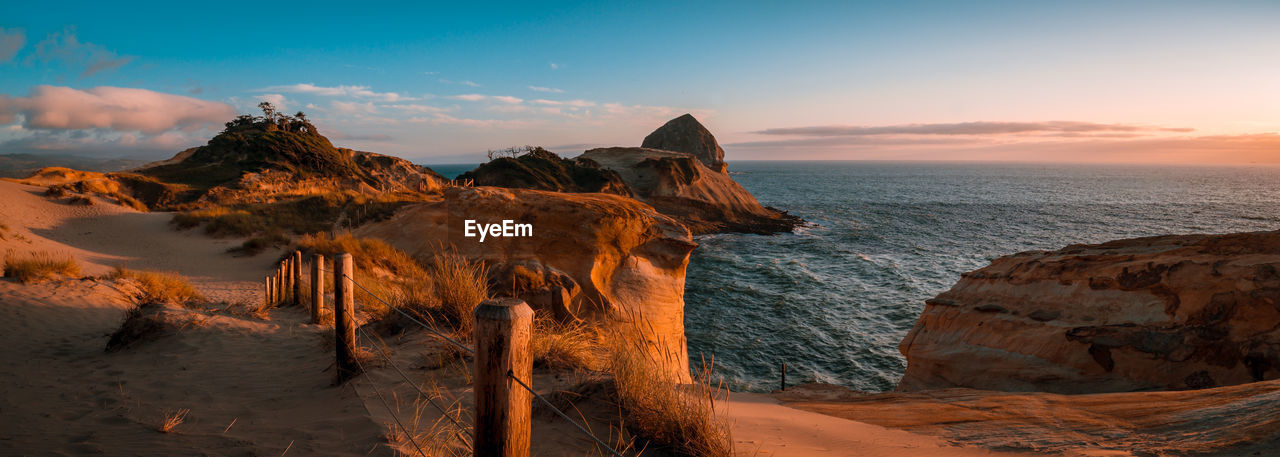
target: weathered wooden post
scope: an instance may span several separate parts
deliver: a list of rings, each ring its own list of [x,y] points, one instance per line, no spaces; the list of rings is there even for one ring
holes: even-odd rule
[[[281,304],[285,295],[284,281],[283,274],[284,270],[282,261],[277,266],[274,280],[275,282],[274,286],[276,290],[276,304],[277,306]]]
[[[271,277],[267,275],[264,279],[264,306],[270,306],[272,302],[273,296],[272,298]]]
[[[314,324],[322,324],[323,302],[324,297],[323,290],[323,277],[322,273],[324,262],[324,257],[318,253],[312,256],[311,265],[310,301],[311,321]]]
[[[295,306],[301,306],[302,304],[301,284],[302,272],[302,252],[295,250],[291,260],[291,269],[290,273],[292,285],[293,300],[292,301]]]
[[[359,373],[358,366],[355,360],[355,334],[354,309],[353,260],[350,253],[341,253],[334,257],[334,289],[335,293],[334,310],[334,323],[336,338],[336,361],[340,380],[344,380]]]
[[[781,389],[779,390],[785,391],[786,387],[786,371],[787,371],[785,361],[781,365]]]
[[[532,394],[513,379],[514,377],[532,387],[532,356],[530,350],[534,312],[523,300],[512,298],[485,300],[474,311],[475,322],[474,329],[475,352],[474,367],[475,416],[473,456],[528,457],[531,433]]]
[[[292,269],[291,265],[292,261],[292,256],[285,258],[282,262],[282,278],[284,293],[284,297],[283,304],[288,304],[293,302],[292,291],[293,293]]]

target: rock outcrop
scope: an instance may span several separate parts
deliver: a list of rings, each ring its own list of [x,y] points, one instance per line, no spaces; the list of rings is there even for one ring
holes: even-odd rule
[[[694,233],[737,232],[768,234],[790,231],[804,221],[778,210],[766,207],[727,174],[723,158],[724,152],[709,131],[690,115],[686,114],[668,122],[647,136],[641,148],[625,147],[599,148],[586,151],[578,158],[589,160],[617,173],[632,191],[632,196],[681,221]]]
[[[273,201],[278,198],[312,194],[339,194],[343,192],[367,194],[428,194],[440,192],[445,179],[433,171],[400,158],[336,147],[299,113],[299,117],[285,116],[268,110],[265,117],[241,116],[227,123],[226,129],[208,141],[206,145],[181,151],[172,158],[148,164],[132,171],[88,174],[84,172],[69,173],[65,168],[52,167],[39,170],[21,182],[47,186],[61,186],[83,192],[99,194],[126,201],[139,209],[183,210],[215,205],[229,205]]]
[[[1169,389],[1196,389],[1280,378],[1280,231],[1221,235],[1168,236],[1115,241],[1097,245],[1077,245],[1051,252],[1034,251],[998,258],[990,266],[965,274],[953,288],[926,302],[926,309],[899,347],[909,364],[898,389],[902,391],[959,387],[999,390],[1077,393]]]
[[[684,114],[668,122],[645,137],[641,145],[642,148],[657,149],[691,154],[709,168],[715,171],[724,173],[727,169],[727,165],[724,161],[724,151],[710,132],[690,114]]]
[[[426,256],[443,249],[455,249],[469,258],[486,262],[497,282],[494,289],[522,297],[541,313],[550,313],[563,319],[584,319],[617,331],[634,332],[638,341],[646,341],[656,366],[684,380],[689,379],[687,352],[684,333],[683,298],[685,271],[694,244],[686,228],[648,206],[626,197],[598,193],[578,194],[487,187],[446,189],[437,201],[405,207],[390,220],[363,226],[356,234],[380,238],[413,255]],[[502,224],[504,220],[533,225],[531,237],[467,237],[466,220],[484,224]]]
[[[457,177],[456,181],[469,183],[479,186],[494,186],[579,193],[590,192],[598,192],[629,196],[631,192],[629,188],[615,172],[601,167],[598,163],[584,158],[566,159],[537,146],[520,155],[513,157],[499,157]]]

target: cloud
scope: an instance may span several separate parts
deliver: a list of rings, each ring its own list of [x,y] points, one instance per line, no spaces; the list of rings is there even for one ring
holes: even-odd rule
[[[374,92],[367,86],[342,85],[336,86],[320,86],[310,83],[298,83],[300,84],[269,86],[254,91],[259,92],[275,92],[300,93],[331,97],[344,96],[372,99],[388,102],[392,102],[404,100],[413,100],[413,98],[403,96],[394,92]]]
[[[528,89],[538,92],[557,93],[561,93],[565,92],[561,89],[548,87],[534,86],[530,85]]]
[[[444,108],[420,104],[393,104],[391,105],[384,105],[388,108],[414,113],[431,113],[452,111],[452,108]]]
[[[111,51],[100,45],[79,41],[74,29],[67,29],[63,31],[51,34],[44,40],[35,45],[35,55],[28,58],[44,62],[58,62],[71,67],[86,67],[79,76],[82,78],[92,76],[100,72],[112,70],[122,67],[133,60],[134,56],[123,56]]]
[[[331,129],[324,129],[325,135],[329,138],[335,140],[364,141],[385,142],[394,140],[393,136],[385,134],[347,134],[343,132]]]
[[[470,87],[481,87],[481,84],[476,83],[468,80],[456,81],[451,80],[442,78],[441,77],[438,81],[445,84],[455,84],[462,85]]]
[[[558,63],[552,62],[550,63],[549,64],[549,68],[553,70],[558,70],[560,66]]]
[[[460,95],[447,97],[456,100],[475,102],[484,101],[495,101],[508,104],[519,104],[523,102],[523,99],[511,96],[498,96],[478,94],[464,94]]]
[[[205,133],[174,131],[170,131],[155,135],[140,135],[129,132],[122,132],[100,129],[70,130],[27,130],[19,128],[13,137],[0,141],[0,149],[8,153],[47,154],[71,154],[90,157],[119,157],[154,158],[170,157],[174,152],[204,143],[207,137]]]
[[[24,119],[23,126],[28,129],[89,129],[93,128],[123,131],[137,131],[153,134],[175,129],[190,130],[220,125],[236,116],[236,110],[228,104],[141,89],[102,86],[86,90],[55,86],[42,85],[34,88],[28,96],[15,98],[0,95],[0,123],[10,123],[19,115]]]
[[[331,104],[332,111],[342,114],[376,114],[378,111],[376,106],[371,102],[350,102],[338,101],[334,100]]]
[[[768,135],[835,136],[904,135],[992,135],[1034,133],[1059,133],[1118,132],[1188,132],[1194,130],[1189,128],[1165,128],[1120,124],[1108,124],[1068,121],[1028,122],[994,122],[978,121],[976,122],[923,124],[914,124],[879,126],[820,126],[764,129],[753,133]]]
[[[566,106],[580,108],[596,106],[597,104],[591,101],[578,99],[574,100],[561,101],[541,99],[530,100],[530,103],[542,105],[555,106]]]
[[[26,40],[26,36],[24,31],[20,29],[13,29],[7,30],[0,27],[0,63],[6,63],[13,59],[21,48],[25,46]]]

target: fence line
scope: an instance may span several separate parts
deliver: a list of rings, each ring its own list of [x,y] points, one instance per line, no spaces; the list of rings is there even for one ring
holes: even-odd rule
[[[357,332],[380,347],[375,352],[406,382],[422,397],[426,397],[427,402],[455,425],[461,433],[457,435],[464,443],[474,446],[474,442],[468,443],[463,434],[474,439],[474,435],[456,418],[441,406],[435,403],[433,396],[427,393],[402,370],[386,353],[387,349],[380,339],[374,338],[360,326],[355,324],[354,309],[348,309],[353,326]],[[375,300],[425,329],[435,336],[473,355],[475,350],[441,332],[432,325],[429,325],[382,298],[347,274],[341,273],[343,277]],[[515,381],[522,388],[527,391],[559,416],[616,457],[625,456],[600,439],[583,425],[578,423],[519,378],[509,369],[505,376]],[[395,421],[421,455],[426,455],[418,445],[409,431],[398,418],[397,411],[391,407],[370,377],[366,377],[377,395]],[[367,372],[358,357],[353,357],[362,372]],[[337,273],[322,267],[318,270],[330,273]],[[337,304],[333,306],[336,312]]]

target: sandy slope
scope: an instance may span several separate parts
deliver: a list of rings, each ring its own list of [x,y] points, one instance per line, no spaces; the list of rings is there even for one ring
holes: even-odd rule
[[[383,424],[369,417],[363,398],[352,386],[331,387],[331,356],[324,346],[324,329],[300,323],[306,319],[299,311],[276,311],[269,322],[207,311],[189,310],[191,325],[177,334],[115,353],[103,352],[108,335],[118,327],[127,304],[109,283],[73,279],[26,285],[0,280],[0,354],[0,409],[4,424],[0,429],[0,455],[279,455],[288,447],[293,455],[389,455],[382,443]],[[212,240],[195,233],[179,233],[168,229],[169,215],[140,213],[103,202],[93,206],[74,206],[54,203],[37,194],[42,189],[0,181],[0,224],[7,226],[0,247],[18,252],[42,250],[72,253],[88,275],[99,274],[122,262],[132,268],[174,271],[189,276],[197,287],[213,299],[231,302],[258,300],[258,279],[266,274],[271,262],[268,255],[246,260],[224,254],[231,241]],[[186,422],[167,435],[155,430],[167,411],[190,409]]]
[[[838,417],[786,407],[768,394],[733,393],[723,408],[725,416],[734,424],[732,430],[739,456],[868,456],[891,457],[921,456],[956,457],[1004,456],[1021,455],[1014,453],[998,453],[978,448],[952,446],[942,439],[845,419]]]

